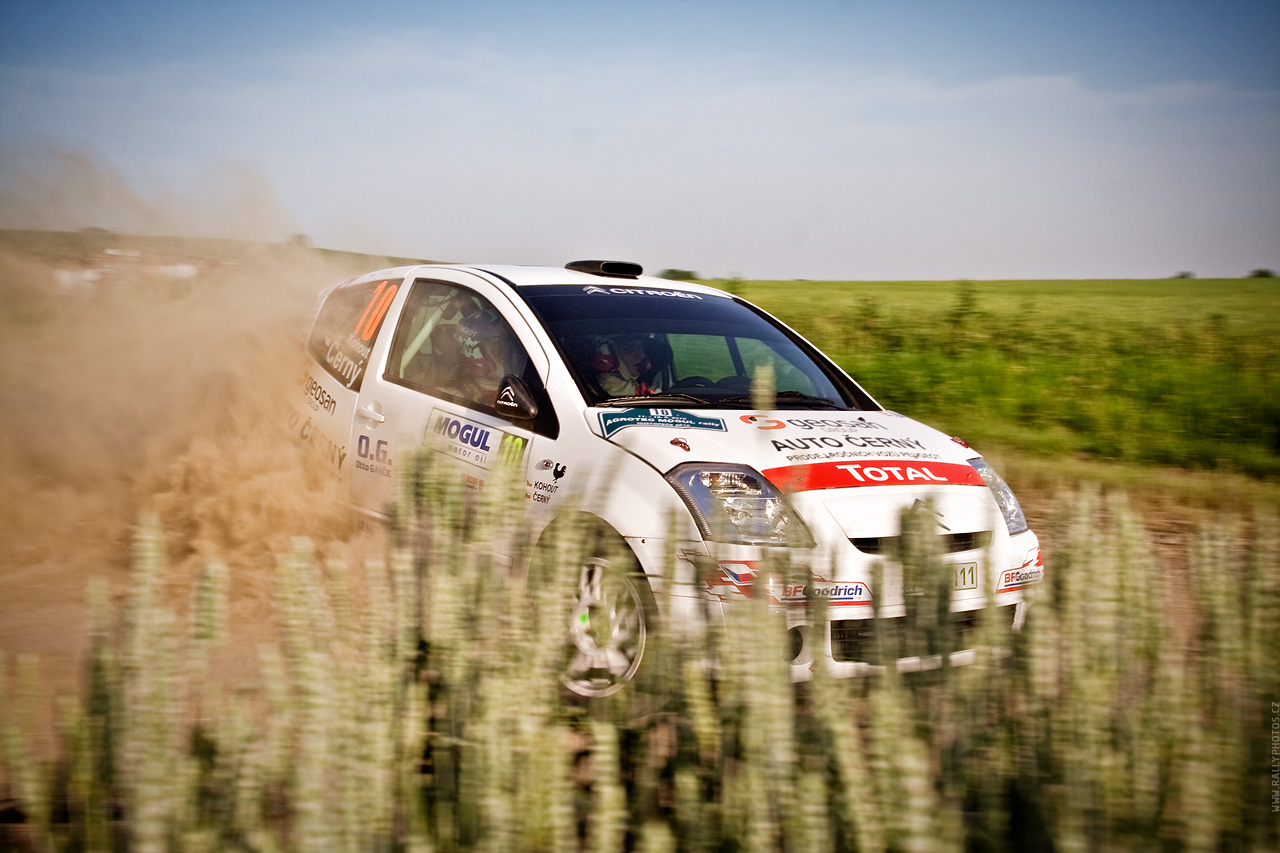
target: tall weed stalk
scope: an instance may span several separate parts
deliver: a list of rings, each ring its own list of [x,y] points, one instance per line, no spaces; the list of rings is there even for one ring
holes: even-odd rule
[[[650,674],[639,687],[591,704],[568,700],[556,675],[579,567],[597,541],[588,525],[563,524],[535,548],[519,524],[523,481],[492,477],[483,492],[469,491],[425,454],[407,479],[386,558],[365,565],[364,596],[352,596],[347,565],[324,562],[303,539],[278,562],[279,644],[262,648],[258,680],[215,690],[208,678],[210,656],[225,636],[225,571],[214,564],[197,581],[187,613],[175,613],[159,595],[166,564],[156,523],[144,520],[137,537],[132,585],[124,618],[111,618],[101,591],[95,592],[85,689],[57,717],[55,759],[38,758],[38,662],[3,660],[0,731],[6,843],[35,850],[781,851],[1203,849],[1268,849],[1280,842],[1270,803],[1270,730],[1280,689],[1280,577],[1275,517],[1223,518],[1206,527],[1188,558],[1185,578],[1156,558],[1124,496],[1080,492],[1061,499],[1047,574],[1023,631],[1012,635],[986,613],[977,628],[983,643],[973,664],[902,675],[891,667],[862,680],[834,680],[819,666],[808,681],[791,682],[786,622],[758,596],[731,607],[700,636],[651,625]],[[921,596],[906,620],[916,642],[947,649],[946,587],[948,571],[930,537],[907,516],[900,559]],[[814,600],[807,633],[821,644],[829,614]],[[767,569],[782,576],[803,572],[783,551]]]

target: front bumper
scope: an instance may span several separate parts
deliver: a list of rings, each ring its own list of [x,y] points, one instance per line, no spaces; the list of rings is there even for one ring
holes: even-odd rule
[[[924,509],[937,517],[936,544],[929,559],[948,587],[930,597],[918,578],[906,577],[898,557],[903,509],[919,502],[913,493],[891,501],[882,489],[871,502],[868,495],[826,494],[814,499],[802,494],[797,504],[818,545],[810,549],[785,549],[703,542],[670,542],[652,539],[629,540],[652,579],[675,553],[674,572],[655,580],[655,593],[674,624],[686,629],[719,617],[735,601],[763,595],[770,609],[784,618],[791,637],[791,674],[796,681],[808,679],[817,665],[839,678],[877,673],[892,662],[901,671],[919,671],[974,662],[980,648],[994,648],[1008,632],[1022,628],[1034,587],[1044,576],[1038,540],[1030,530],[1011,537],[984,490],[960,487],[932,493]]]

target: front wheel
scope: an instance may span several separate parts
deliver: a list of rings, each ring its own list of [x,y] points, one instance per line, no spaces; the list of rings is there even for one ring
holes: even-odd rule
[[[648,587],[631,560],[609,560],[599,556],[587,560],[580,569],[569,620],[565,658],[560,677],[564,687],[577,696],[588,699],[604,697],[616,693],[634,680],[643,660],[651,610],[648,604]]]

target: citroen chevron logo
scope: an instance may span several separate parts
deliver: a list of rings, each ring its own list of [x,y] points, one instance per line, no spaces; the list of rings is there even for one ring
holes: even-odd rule
[[[910,510],[912,513],[925,512],[931,512],[940,528],[950,533],[951,529],[942,523],[943,514],[936,510],[932,510],[921,499],[916,499]]]

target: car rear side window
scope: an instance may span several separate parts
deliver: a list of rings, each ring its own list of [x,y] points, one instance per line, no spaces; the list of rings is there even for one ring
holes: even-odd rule
[[[390,306],[402,283],[402,279],[382,279],[337,287],[327,297],[318,314],[308,341],[308,352],[331,376],[353,391],[360,391],[370,352]]]

